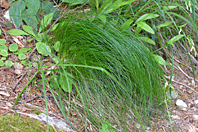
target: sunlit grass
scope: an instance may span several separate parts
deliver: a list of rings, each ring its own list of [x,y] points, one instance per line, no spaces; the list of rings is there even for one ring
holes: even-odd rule
[[[163,93],[162,79],[163,73],[161,69],[153,59],[149,51],[144,44],[137,40],[135,38],[129,30],[123,34],[118,31],[111,23],[107,24],[103,27],[99,26],[96,24],[85,21],[63,21],[52,35],[54,38],[54,42],[60,41],[60,50],[58,54],[59,62],[56,66],[58,69],[53,71],[51,75],[51,81],[50,81],[52,88],[56,90],[60,97],[57,101],[59,107],[66,119],[70,111],[76,110],[75,111],[82,114],[82,118],[86,130],[87,124],[91,122],[95,129],[98,129],[103,123],[108,122],[118,130],[128,130],[138,122],[144,124],[148,123],[150,117],[157,111],[153,109],[160,108],[159,104],[163,102]],[[66,82],[65,88],[61,87],[61,82]],[[63,102],[61,98],[63,96],[67,102]],[[63,89],[69,90],[66,93]]]

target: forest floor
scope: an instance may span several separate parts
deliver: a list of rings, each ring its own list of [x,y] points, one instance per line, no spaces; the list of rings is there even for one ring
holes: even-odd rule
[[[171,121],[160,117],[160,115],[151,122],[151,127],[146,128],[146,130],[151,132],[154,131],[167,131],[165,132],[171,131],[171,129],[175,132],[194,132],[198,131],[198,120],[194,119],[192,115],[198,115],[198,102],[196,105],[194,101],[198,100],[198,94],[197,85],[195,88],[193,81],[193,76],[192,71],[188,63],[184,64],[175,58],[175,63],[174,74],[172,80],[172,84],[174,88],[178,93],[178,97],[174,100],[168,101],[168,110],[170,113]],[[20,69],[22,71],[16,74],[17,67],[8,68],[4,66],[5,67],[0,67],[0,115],[4,115],[9,113],[12,114],[16,111],[24,118],[28,118],[26,117],[30,114],[35,115],[39,111],[45,113],[45,103],[42,99],[38,97],[38,94],[44,98],[42,89],[39,85],[33,84],[29,85],[20,98],[18,103],[14,110],[14,103],[17,97],[27,83],[28,73],[28,69],[24,67]],[[4,16],[5,11],[1,9],[0,14],[0,27],[2,31],[1,39],[6,39],[6,45],[8,46],[13,43],[21,44],[27,47],[34,48],[34,44],[27,44],[26,38],[20,37],[22,38],[14,38],[7,33],[7,31],[14,28],[13,24],[5,24],[3,14]],[[53,98],[50,98],[50,92],[47,91],[48,98],[48,102],[49,114],[54,116],[62,120],[61,114],[54,102]],[[187,105],[186,111],[182,109],[176,105],[177,98],[183,100]],[[16,57],[11,55],[8,59],[14,62],[20,62]],[[29,79],[36,72],[36,67],[30,70]],[[171,70],[164,68],[167,76],[169,76]],[[196,83],[198,83],[198,76],[196,76]]]

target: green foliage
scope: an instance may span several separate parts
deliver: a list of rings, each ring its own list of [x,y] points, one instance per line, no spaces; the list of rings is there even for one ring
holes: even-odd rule
[[[122,33],[108,22],[103,28],[87,21],[82,21],[75,22],[61,22],[57,28],[52,33],[54,36],[54,42],[60,41],[60,45],[58,53],[59,58],[56,63],[58,70],[53,70],[50,79],[50,86],[60,92],[62,96],[65,96],[62,90],[71,93],[71,95],[79,99],[82,104],[86,106],[80,113],[88,113],[86,118],[88,118],[93,121],[96,120],[101,123],[105,116],[115,117],[118,122],[122,122],[118,128],[127,128],[126,119],[115,115],[122,115],[122,117],[126,117],[125,113],[121,109],[125,111],[131,110],[136,111],[136,107],[138,110],[138,114],[136,114],[142,121],[146,122],[148,117],[143,116],[147,115],[150,107],[155,107],[160,102],[162,102],[163,96],[163,90],[161,84],[162,71],[153,58],[149,51],[144,44],[135,39],[131,32],[126,32]],[[95,114],[98,115],[97,111],[93,109],[92,105],[97,109],[104,112],[100,113],[102,115],[96,119]],[[109,118],[107,122],[114,122],[114,118]],[[94,103],[93,105],[88,101],[91,99]],[[95,113],[93,116],[90,112],[89,109]],[[119,101],[119,107],[114,107]],[[72,97],[64,97],[67,100]],[[58,76],[54,74],[58,72]],[[59,109],[63,109],[61,105]],[[73,92],[78,94],[76,96]],[[116,102],[115,99],[119,99]]]
[[[69,3],[70,6],[81,4],[85,3],[89,0],[63,0],[63,2],[68,3]]]
[[[65,109],[66,104],[67,111],[76,110],[82,114],[84,123],[89,119],[97,128],[103,123],[101,131],[110,131],[111,127],[110,123],[104,123],[104,121],[110,122],[115,125],[117,129],[126,129],[123,131],[128,131],[132,127],[125,122],[130,119],[133,122],[146,123],[152,115],[152,109],[158,108],[163,102],[165,92],[161,84],[162,82],[163,73],[158,64],[173,67],[173,61],[171,66],[168,61],[163,59],[158,53],[165,55],[168,59],[173,56],[166,55],[169,51],[173,52],[172,48],[180,49],[178,42],[182,42],[186,47],[190,46],[190,48],[186,48],[187,54],[189,55],[188,49],[196,54],[196,44],[193,39],[198,38],[198,27],[196,24],[197,15],[195,10],[197,10],[197,2],[194,1],[193,5],[187,1],[183,2],[179,1],[156,1],[152,0],[148,1],[122,0],[89,0],[88,2],[91,7],[91,11],[86,15],[78,16],[75,10],[73,14],[68,13],[64,20],[52,27],[49,34],[44,30],[54,18],[60,16],[53,6],[52,2],[45,2],[40,6],[38,1],[25,0],[19,1],[13,3],[10,9],[17,28],[21,25],[21,21],[24,20],[28,26],[23,25],[23,30],[12,30],[7,32],[13,35],[30,35],[29,43],[33,40],[40,41],[44,38],[43,42],[36,42],[37,51],[44,56],[50,56],[55,63],[53,66],[44,66],[51,69],[50,79],[46,78],[43,71],[41,70],[43,88],[48,84],[57,104],[65,118],[68,119]],[[69,4],[70,9],[76,7],[72,5],[85,4],[87,0],[64,0],[64,2]],[[16,54],[27,53],[30,49],[24,48],[13,52]],[[37,15],[41,10],[48,15],[44,16],[42,20],[38,19]],[[51,88],[55,89],[59,95],[59,100],[54,94]],[[5,56],[7,49],[0,49],[1,54]],[[0,40],[0,43],[5,47],[6,40]],[[42,69],[43,65],[40,61],[37,68]],[[37,20],[40,20],[40,27],[37,28]],[[61,101],[63,96],[68,102]],[[135,115],[128,120],[128,115]],[[25,60],[20,63],[29,64]],[[1,58],[0,64],[4,65]],[[32,29],[38,29],[38,33]],[[16,13],[21,14],[16,17]],[[72,99],[77,100],[72,103]],[[149,49],[146,47],[153,47]]]
[[[4,49],[1,49],[0,51],[0,55],[3,55],[1,56],[7,57],[8,55],[8,51]]]
[[[22,54],[19,54],[18,56],[19,60],[25,60],[27,58],[26,55]]]
[[[25,35],[29,35],[27,33],[21,30],[17,29],[12,29],[8,31],[9,34],[13,36],[18,36]]]
[[[110,130],[112,131],[108,130],[113,128],[110,124],[109,122],[107,123],[102,124],[102,130],[101,128],[99,132],[115,132],[115,130]]]
[[[4,66],[4,63],[2,59],[0,61],[0,66]]]
[[[15,43],[11,44],[9,47],[9,51],[14,52],[18,50],[18,45]]]
[[[4,39],[0,39],[0,45],[4,45],[6,42],[6,40]]]
[[[55,12],[53,11],[55,11],[56,15],[55,17],[57,18],[59,15],[57,10],[56,12],[55,9],[52,5],[52,3],[47,1],[48,2],[42,3],[42,9],[40,9],[41,5],[41,1],[39,0],[20,0],[12,3],[10,8],[9,11],[10,17],[14,19],[13,20],[17,28],[19,28],[22,24],[22,20],[29,26],[30,26],[35,30],[37,31],[37,22],[40,21],[39,16],[38,18],[38,14],[41,10],[42,11],[46,14],[50,14]],[[34,33],[30,34],[33,35],[33,34]]]
[[[6,60],[5,63],[6,67],[10,68],[11,66],[12,68],[13,62],[12,61]]]
[[[37,51],[41,54],[45,56],[48,56],[51,52],[51,50],[49,46],[44,43],[40,42],[37,42],[36,45]]]

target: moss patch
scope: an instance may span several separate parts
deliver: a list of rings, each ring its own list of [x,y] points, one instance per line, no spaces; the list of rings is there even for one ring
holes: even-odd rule
[[[8,114],[4,116],[1,115],[0,118],[0,131],[5,131],[20,132],[24,132],[22,131],[27,132],[27,131],[30,132],[45,132],[47,128],[47,125],[36,120],[28,117],[29,118],[23,118],[17,115],[13,114],[9,115]],[[55,131],[50,125],[50,132],[54,132]]]

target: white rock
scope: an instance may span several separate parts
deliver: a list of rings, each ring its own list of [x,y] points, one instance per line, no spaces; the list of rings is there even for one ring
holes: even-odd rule
[[[18,75],[22,74],[23,71],[18,69],[16,69],[15,68],[14,73]]]
[[[195,104],[198,104],[198,100],[195,100]]]
[[[24,66],[22,64],[18,63],[17,63],[13,65],[14,68],[20,70],[22,70]]]
[[[10,95],[10,94],[3,91],[0,91],[0,95],[3,95],[9,97]]]
[[[63,130],[63,129],[67,131],[73,131],[71,132],[75,131],[73,130],[64,122],[53,117],[49,116],[48,117],[48,121],[49,125],[53,126],[51,127],[55,126],[58,130]],[[38,114],[38,119],[39,117],[42,121],[47,122],[47,115],[43,113],[42,112],[39,116]]]
[[[181,99],[177,99],[176,104],[178,106],[181,108],[187,108],[187,104],[183,101]]]
[[[198,115],[193,115],[193,119],[197,121],[198,121]]]
[[[11,21],[9,13],[9,10],[7,10],[4,15],[4,16],[7,20]]]
[[[135,127],[139,129],[141,126],[138,122],[135,126]]]
[[[174,120],[179,120],[181,118],[177,115],[171,115],[171,118]]]

